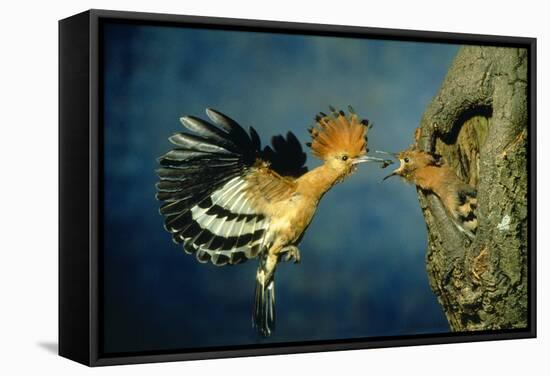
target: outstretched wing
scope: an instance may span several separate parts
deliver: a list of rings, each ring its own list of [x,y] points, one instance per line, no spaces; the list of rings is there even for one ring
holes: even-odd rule
[[[157,171],[161,181],[157,183],[157,198],[163,202],[159,212],[165,216],[165,227],[172,235],[174,242],[182,243],[185,252],[194,253],[200,262],[211,262],[216,265],[236,264],[256,256],[269,245],[266,236],[270,221],[262,208],[255,204],[252,195],[257,193],[250,178],[259,170],[265,170],[266,164],[262,159],[260,139],[252,127],[248,133],[232,119],[212,109],[207,109],[207,115],[216,125],[194,117],[188,116],[181,118],[182,123],[191,133],[177,133],[169,139],[176,147],[160,158],[161,167]],[[283,177],[275,178],[274,186],[281,185],[285,186],[289,183]]]
[[[296,178],[307,172],[308,170],[305,164],[307,157],[301,146],[300,142],[292,132],[288,132],[286,138],[281,135],[272,137],[271,142],[272,146],[266,146],[262,153],[262,158],[269,163],[271,169],[272,169],[282,176],[287,176]]]

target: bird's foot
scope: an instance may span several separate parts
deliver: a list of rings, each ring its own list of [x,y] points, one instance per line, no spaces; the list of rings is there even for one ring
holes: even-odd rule
[[[300,251],[298,247],[293,245],[292,245],[284,247],[281,251],[281,253],[284,254],[284,261],[287,262],[292,261],[295,263],[300,263],[301,259],[301,256]]]

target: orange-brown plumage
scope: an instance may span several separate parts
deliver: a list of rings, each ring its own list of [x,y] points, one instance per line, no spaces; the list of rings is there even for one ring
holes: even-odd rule
[[[475,188],[462,181],[450,167],[443,161],[441,157],[430,153],[418,150],[415,146],[395,154],[401,165],[388,176],[399,176],[423,190],[434,194],[440,199],[450,216],[457,225],[471,237],[477,228],[477,219],[475,215],[475,210],[477,206],[476,192]]]
[[[161,158],[162,167],[159,171],[158,198],[167,202],[160,209],[166,217],[165,226],[176,242],[183,243],[187,252],[195,253],[200,262],[211,262],[217,265],[236,264],[258,256],[260,261],[256,277],[256,295],[254,315],[254,324],[262,335],[268,336],[274,328],[274,273],[277,265],[282,259],[300,261],[300,254],[297,246],[314,215],[319,201],[330,188],[354,172],[358,163],[384,160],[366,155],[368,122],[360,120],[350,107],[350,114],[333,111],[331,115],[320,114],[316,119],[316,125],[310,130],[312,138],[311,147],[313,154],[324,161],[322,165],[310,171],[303,167],[305,157],[295,136],[289,133],[286,139],[281,136],[274,137],[271,146],[261,149],[258,136],[252,128],[249,135],[233,120],[214,110],[207,110],[207,114],[220,128],[195,117],[182,117],[182,124],[197,134],[177,134],[170,139],[178,147]]]

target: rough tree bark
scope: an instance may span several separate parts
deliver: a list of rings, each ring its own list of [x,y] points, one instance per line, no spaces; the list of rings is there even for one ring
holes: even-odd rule
[[[419,148],[441,154],[463,180],[477,187],[479,229],[473,241],[458,231],[448,218],[443,207],[435,196],[418,191],[418,195],[428,228],[427,269],[431,286],[442,305],[452,331],[469,331],[528,327],[527,247],[527,154],[526,150],[528,115],[527,90],[527,49],[467,46],[459,50],[439,92],[428,107],[421,121],[417,144]]]

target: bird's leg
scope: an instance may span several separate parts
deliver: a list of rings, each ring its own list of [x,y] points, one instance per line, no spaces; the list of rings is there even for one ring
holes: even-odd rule
[[[301,256],[300,251],[298,247],[294,245],[288,245],[281,249],[280,254],[285,254],[284,259],[285,262],[293,261],[295,263],[300,263],[301,259]]]

